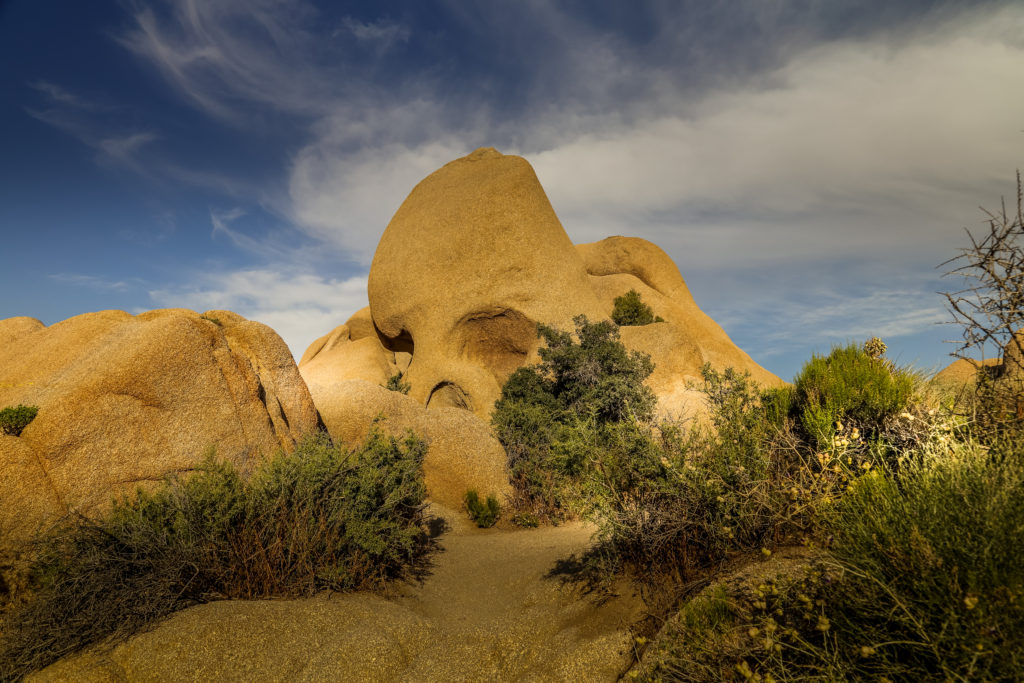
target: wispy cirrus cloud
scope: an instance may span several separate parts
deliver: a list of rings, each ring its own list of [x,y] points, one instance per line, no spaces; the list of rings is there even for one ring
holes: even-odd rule
[[[102,164],[114,164],[145,174],[145,169],[139,158],[142,149],[160,138],[155,131],[147,130],[137,130],[125,133],[123,127],[109,119],[114,108],[85,98],[59,85],[44,81],[40,81],[31,85],[46,98],[43,107],[26,107],[25,111],[32,117],[57,129],[97,152],[97,161]]]
[[[386,50],[393,44],[399,42],[407,42],[410,36],[410,28],[394,21],[381,20],[370,22],[363,22],[347,16],[342,22],[341,26],[332,33],[332,39],[350,35],[362,42],[372,44],[379,50]]]
[[[98,103],[87,99],[57,84],[43,80],[31,83],[31,87],[43,94],[54,104],[86,110],[96,110],[105,108]]]
[[[82,287],[99,290],[122,292],[128,291],[138,284],[134,285],[125,280],[110,280],[102,277],[82,274],[66,273],[56,273],[49,276],[52,280],[72,285],[76,287]]]

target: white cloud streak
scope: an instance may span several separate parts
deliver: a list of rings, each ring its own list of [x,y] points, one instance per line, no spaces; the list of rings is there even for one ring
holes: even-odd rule
[[[75,286],[105,291],[125,292],[132,288],[128,282],[122,281],[112,281],[105,278],[81,274],[65,273],[58,273],[48,276],[53,280]]]

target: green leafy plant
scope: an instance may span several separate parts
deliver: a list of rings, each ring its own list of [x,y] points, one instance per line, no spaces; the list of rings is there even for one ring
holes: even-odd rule
[[[590,517],[598,526],[598,541],[585,559],[598,583],[624,571],[649,588],[685,584],[733,554],[771,548],[806,531],[809,524],[806,506],[794,493],[802,461],[796,452],[780,458],[774,446],[781,432],[767,416],[765,393],[744,374],[729,369],[721,373],[705,365],[703,390],[709,407],[710,423],[662,424],[656,431],[636,422],[616,425],[614,439],[607,439],[589,474]]]
[[[869,439],[878,435],[888,420],[907,408],[913,395],[916,379],[911,372],[894,367],[881,357],[873,357],[853,343],[842,347],[834,347],[828,356],[814,355],[796,378],[792,407],[807,434],[820,448],[831,447],[834,439],[846,428],[856,427],[860,433]]]
[[[28,406],[19,404],[18,406],[5,408],[0,411],[0,433],[12,436],[19,436],[23,430],[38,414],[38,406]]]
[[[40,540],[34,568],[35,588],[30,600],[11,614],[0,640],[0,670],[16,678],[108,636],[125,637],[175,610],[210,599],[308,595],[321,589],[352,590],[380,587],[385,581],[421,572],[432,544],[425,533],[424,501],[426,493],[421,470],[426,444],[411,434],[402,441],[375,430],[357,448],[347,449],[321,434],[306,439],[290,454],[279,453],[261,463],[248,482],[229,464],[217,461],[211,452],[191,477],[171,476],[161,487],[115,503],[109,512],[96,520],[75,516]]]
[[[398,392],[407,395],[411,388],[411,384],[403,381],[404,374],[400,371],[395,374],[390,376],[385,387],[389,390]]]
[[[631,289],[625,294],[615,298],[613,304],[612,319],[618,326],[640,326],[665,321],[659,316],[655,316],[650,306],[644,303],[636,290]]]
[[[222,323],[218,318],[211,316],[204,315],[200,315],[200,319],[208,321],[220,327],[224,325]]]
[[[571,515],[581,503],[579,484],[591,453],[603,438],[605,426],[625,421],[651,419],[656,399],[643,382],[654,369],[649,356],[627,351],[619,340],[617,327],[610,322],[590,323],[583,315],[575,318],[576,336],[539,324],[538,334],[546,344],[538,351],[542,362],[538,365],[519,368],[507,380],[492,415],[492,425],[508,456],[514,489],[513,506],[517,511],[556,521]]]
[[[479,528],[488,528],[493,526],[498,520],[500,513],[500,507],[495,495],[488,495],[485,502],[481,501],[476,490],[471,489],[465,494],[464,501],[470,518]]]
[[[731,580],[717,586],[728,609],[710,638],[689,618],[698,606],[684,605],[679,621],[689,626],[664,634],[644,678],[648,680],[717,681],[736,671],[744,680],[795,680],[988,681],[1018,680],[1024,661],[1024,635],[1018,627],[1024,617],[1024,572],[1015,551],[1024,539],[1020,521],[1024,515],[1024,472],[1019,455],[993,454],[975,443],[937,440],[927,445],[897,473],[878,469],[858,479],[828,512],[822,532],[833,539],[829,551],[806,565],[803,573],[744,585]]]

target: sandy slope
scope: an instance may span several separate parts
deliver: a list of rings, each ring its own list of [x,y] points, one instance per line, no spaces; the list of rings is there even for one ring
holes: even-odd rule
[[[548,574],[558,561],[586,547],[592,529],[577,524],[531,530],[475,530],[456,517],[451,530],[440,538],[444,551],[438,554],[432,574],[421,585],[403,586],[388,595],[320,595],[306,600],[228,601],[206,604],[176,614],[152,630],[106,651],[94,651],[59,662],[28,680],[129,681],[562,681],[613,681],[629,664],[630,635],[627,627],[641,615],[639,601],[625,595],[598,606]]]

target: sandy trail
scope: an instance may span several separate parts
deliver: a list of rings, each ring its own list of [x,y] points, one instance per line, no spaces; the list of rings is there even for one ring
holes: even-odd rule
[[[448,515],[454,527],[439,538],[444,552],[437,553],[432,573],[422,584],[401,586],[386,595],[350,595],[324,594],[302,600],[226,601],[200,605],[174,615],[152,630],[106,651],[95,650],[60,662],[27,679],[34,681],[555,681],[613,681],[629,666],[631,641],[629,626],[642,615],[639,601],[626,593],[599,606],[549,574],[558,561],[586,549],[592,529],[580,524],[525,530],[470,528],[462,515]]]

